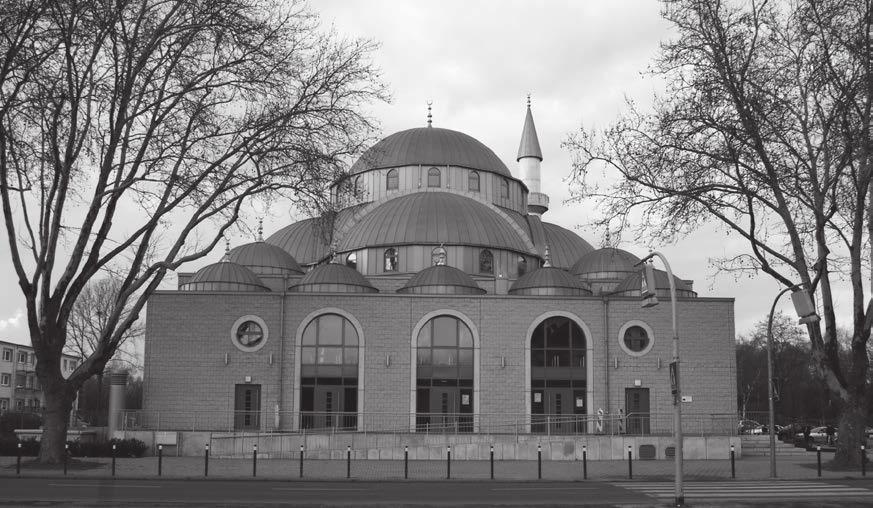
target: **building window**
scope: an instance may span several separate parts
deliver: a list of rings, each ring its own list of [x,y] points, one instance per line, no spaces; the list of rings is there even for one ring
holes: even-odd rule
[[[398,267],[398,251],[394,248],[390,248],[385,250],[384,255],[384,272],[393,272],[397,271]]]
[[[12,361],[12,357],[13,353],[12,349],[6,348],[4,348],[2,353],[2,357],[3,361],[10,362]]]
[[[346,258],[346,263],[345,261],[346,266],[351,267],[349,268],[356,269],[357,267],[357,255],[355,252],[351,252]]]
[[[231,330],[231,339],[234,345],[243,352],[253,352],[262,348],[265,344],[268,338],[268,329],[264,320],[257,316],[251,315],[247,315],[239,318],[234,324]]]
[[[2,373],[4,374],[0,374],[0,386],[10,386],[11,382],[11,374],[7,373]]]
[[[23,352],[19,352],[18,357],[18,363],[28,363],[28,354],[29,353],[21,351]]]
[[[388,171],[386,181],[386,190],[397,190],[399,187],[399,178],[397,169],[392,169]]]
[[[322,314],[308,323],[301,338],[301,427],[322,429],[333,428],[352,430],[357,429],[357,398],[359,339],[358,334],[353,324],[343,316],[336,314]]]
[[[523,276],[527,271],[527,263],[526,259],[522,256],[519,256],[517,262],[517,272],[519,277]]]
[[[447,251],[442,245],[437,247],[432,250],[432,265],[436,266],[439,265],[447,265]]]
[[[32,407],[36,409],[40,408],[41,407],[39,399],[32,399]]]
[[[629,355],[634,356],[643,356],[653,347],[653,333],[650,327],[646,323],[636,320],[625,323],[619,330],[619,344],[624,351]]]
[[[9,399],[7,398],[4,398],[0,399],[0,413],[7,411],[8,411],[9,407]]]
[[[475,171],[471,171],[468,176],[468,190],[474,192],[480,192],[480,180],[479,173]]]
[[[531,431],[537,433],[550,433],[557,434],[585,432],[587,395],[586,342],[584,333],[578,324],[567,316],[548,317],[536,327],[531,337]]]
[[[439,432],[473,432],[473,400],[474,348],[472,332],[463,321],[453,316],[443,315],[429,320],[420,330],[416,339],[416,427],[418,431]]]
[[[480,252],[479,261],[479,273],[488,274],[493,274],[493,253],[489,250],[485,249]]]
[[[500,195],[502,199],[509,199],[509,185],[507,180],[503,179],[500,183]]]
[[[25,408],[25,400],[23,399],[16,399],[16,410],[20,412],[24,410]]]
[[[439,169],[435,167],[431,167],[428,171],[427,180],[427,187],[441,187],[441,173]]]

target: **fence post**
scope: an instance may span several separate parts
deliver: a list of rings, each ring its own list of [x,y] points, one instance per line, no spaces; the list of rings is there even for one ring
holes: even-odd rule
[[[158,444],[158,476],[162,476],[162,444]]]
[[[490,477],[493,481],[494,477],[494,448],[493,444],[491,444],[490,449]]]
[[[862,476],[866,476],[866,461],[865,446],[863,443],[860,448],[861,452],[861,468]]]
[[[817,476],[821,478],[821,447],[820,445],[816,447],[817,449]]]
[[[541,446],[539,443],[537,448],[538,454],[538,479],[542,480],[542,451]]]
[[[347,478],[350,478],[351,460],[351,449],[350,445],[347,445]]]
[[[114,477],[116,474],[116,448],[117,450],[116,444],[112,443],[112,476]]]
[[[587,472],[587,445],[583,445],[583,480],[587,480],[588,477]]]
[[[253,477],[256,477],[257,467],[257,444],[254,444],[253,447]]]
[[[408,446],[407,444],[404,448],[404,479],[408,479]]]
[[[629,480],[633,478],[632,473],[632,445],[628,445],[627,450],[628,448],[628,478]]]
[[[730,453],[731,473],[731,478],[735,480],[735,446],[731,444],[730,449]]]
[[[302,444],[300,445],[299,460],[299,477],[303,479],[303,465],[304,445]]]
[[[208,443],[205,445],[204,466],[204,476],[208,478],[209,460],[209,452],[210,446]]]
[[[65,448],[63,464],[63,472],[65,476],[67,475],[68,465],[69,444],[65,442]]]
[[[447,445],[447,479],[451,479],[451,445]]]
[[[21,463],[22,443],[18,441],[17,448],[17,453],[16,470],[16,474],[20,477]]]

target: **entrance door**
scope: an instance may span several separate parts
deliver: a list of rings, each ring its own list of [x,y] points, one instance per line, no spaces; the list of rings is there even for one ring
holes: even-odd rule
[[[433,387],[430,392],[431,430],[437,432],[454,430],[454,423],[459,412],[459,400],[457,387]]]
[[[573,428],[573,400],[571,396],[572,393],[570,388],[559,388],[554,387],[546,389],[547,401],[547,413],[551,421],[550,430],[552,433],[559,434],[569,433]]]
[[[342,395],[343,393],[342,387],[328,386],[319,386],[315,388],[314,428],[330,428],[342,426],[342,412],[344,407]]]
[[[625,412],[627,421],[626,424],[626,432],[629,434],[635,434],[637,435],[650,433],[650,401],[648,388],[625,388],[626,402]]]
[[[260,410],[261,402],[260,398],[261,386],[256,384],[237,384],[235,387],[234,426],[235,430],[260,430]]]

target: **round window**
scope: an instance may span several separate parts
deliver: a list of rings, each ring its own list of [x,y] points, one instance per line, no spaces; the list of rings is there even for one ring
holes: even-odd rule
[[[263,347],[268,337],[268,331],[265,323],[260,317],[250,315],[239,318],[234,324],[231,331],[231,340],[238,349],[248,352],[256,351]]]
[[[625,352],[632,356],[641,356],[647,353],[651,348],[653,344],[653,333],[649,326],[640,321],[631,321],[623,325],[619,332],[619,341],[620,345]]]

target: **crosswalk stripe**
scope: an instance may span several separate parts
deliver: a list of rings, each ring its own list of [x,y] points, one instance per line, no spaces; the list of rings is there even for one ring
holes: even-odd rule
[[[793,482],[778,481],[776,482],[744,482],[740,483],[726,482],[697,482],[685,484],[683,490],[686,497],[727,498],[746,498],[750,497],[765,498],[788,498],[821,497],[848,497],[873,496],[873,491],[867,488],[836,484],[797,481]],[[657,498],[672,498],[675,494],[675,487],[673,483],[663,482],[647,482],[643,483],[621,482],[615,482],[613,485]]]

